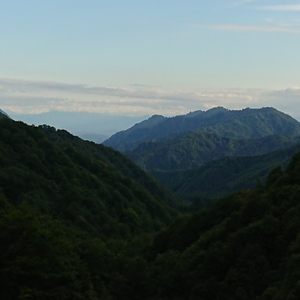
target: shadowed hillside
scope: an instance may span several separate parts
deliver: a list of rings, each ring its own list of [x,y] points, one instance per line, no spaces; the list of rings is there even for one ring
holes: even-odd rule
[[[258,299],[265,300],[298,299],[300,295],[299,285],[300,221],[300,153],[295,155],[285,171],[278,167],[268,174],[266,184],[260,184],[252,191],[246,190],[217,201],[212,208],[195,213],[181,216],[168,204],[178,204],[178,200],[152,180],[121,154],[106,147],[84,142],[65,131],[46,126],[33,127],[2,117],[0,126],[0,300],[31,299],[96,300],[100,299],[121,300],[213,299],[220,300]],[[230,163],[223,165],[222,172],[226,173],[230,167]]]
[[[74,222],[80,227],[89,228],[93,231],[106,235],[122,236],[143,231],[151,231],[159,228],[169,222],[175,214],[169,206],[176,203],[176,197],[172,198],[171,194],[148,175],[143,172],[122,155],[103,146],[83,141],[71,135],[65,131],[57,131],[52,127],[45,126],[38,128],[2,118],[0,133],[1,155],[0,159],[1,169],[0,178],[2,193],[16,205],[32,204],[42,212],[56,217]]]
[[[155,258],[150,270],[152,293],[159,299],[214,299],[218,300],[231,299],[260,299],[265,300],[296,299],[300,297],[299,283],[300,223],[300,156],[298,153],[284,173],[279,167],[275,169],[269,174],[266,186],[261,186],[253,192],[245,191],[217,202],[213,208],[178,220],[166,230],[157,235],[153,244]]]
[[[164,171],[171,171],[191,169],[202,166],[211,161],[226,157],[231,157],[254,156],[261,155],[291,147],[293,145],[300,143],[300,136],[281,136],[273,135],[255,139],[247,139],[223,137],[206,131],[197,130],[185,134],[169,141],[163,142],[159,141],[155,142],[142,143],[134,150],[128,153],[128,156],[142,168],[150,172],[157,170]]]
[[[247,109],[236,111],[218,107],[205,112],[197,111],[186,115],[167,118],[160,116],[155,116],[111,137],[105,143],[122,151],[143,169],[151,173],[164,184],[180,195],[188,198],[196,196],[200,202],[221,196],[245,188],[253,188],[258,180],[263,180],[273,167],[283,163],[280,154],[272,153],[294,147],[300,143],[300,123],[291,117],[273,108]],[[292,152],[286,151],[285,159],[297,151]]]
[[[286,167],[290,161],[291,157],[300,150],[300,143],[289,148],[262,155],[254,156],[232,157],[226,157],[216,160],[211,161],[200,167],[187,170],[172,171],[168,172],[164,171],[153,171],[152,174],[162,182],[166,186],[175,192],[188,198],[195,204],[202,206],[201,202],[206,199],[210,204],[212,199],[216,199],[237,191],[253,189],[258,185],[264,183],[270,171],[277,166]]]

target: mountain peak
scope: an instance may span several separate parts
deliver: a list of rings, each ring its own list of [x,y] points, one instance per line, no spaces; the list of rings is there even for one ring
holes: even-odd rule
[[[161,115],[154,115],[149,118],[141,122],[134,125],[135,129],[146,128],[152,128],[164,120],[165,120],[165,117]]]
[[[123,132],[118,133],[103,143],[123,152],[131,151],[141,143],[149,141],[169,140],[184,133],[196,130],[204,130],[216,133],[220,136],[236,138],[257,138],[269,135],[284,135],[291,136],[300,135],[300,123],[291,117],[273,108],[269,107],[255,109],[247,108],[240,110],[230,110],[220,106],[204,111],[199,110],[185,115],[170,117],[164,117],[160,115],[155,115],[146,120]]]
[[[207,113],[215,112],[214,113],[220,112],[229,111],[229,110],[221,106],[217,106],[219,107],[215,107],[210,109],[205,112]]]

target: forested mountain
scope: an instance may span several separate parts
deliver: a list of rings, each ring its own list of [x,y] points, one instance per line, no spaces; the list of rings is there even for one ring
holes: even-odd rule
[[[151,293],[160,296],[152,299],[182,299],[249,300],[258,299],[262,300],[299,299],[300,295],[299,282],[300,278],[299,267],[300,241],[300,154],[297,154],[285,173],[279,168],[275,169],[269,174],[266,186],[260,187],[253,192],[246,191],[219,201],[212,209],[180,219],[167,229],[158,234],[153,242],[154,260],[150,265]]]
[[[68,132],[64,130],[57,130],[53,127],[47,126],[40,126],[40,127],[50,140],[63,147],[67,147],[71,145],[83,156],[94,159],[99,160],[107,165],[113,166],[115,170],[119,172],[124,176],[132,179],[146,188],[154,195],[163,201],[174,207],[182,205],[182,201],[174,196],[173,194],[147,173],[143,171],[129,159],[119,152],[107,147],[91,142],[82,141],[81,139],[72,135]]]
[[[293,145],[300,143],[300,136],[277,136],[273,135],[255,139],[237,138],[230,138],[221,136],[216,134],[201,130],[197,130],[182,135],[176,138],[169,140],[144,143],[140,144],[135,150],[128,152],[128,156],[139,165],[143,169],[151,172],[156,170],[165,171],[170,171],[191,169],[197,167],[202,166],[210,161],[222,158],[228,156],[232,157],[251,156],[260,155],[287,148]]]
[[[269,174],[266,183],[259,185],[252,191],[246,190],[218,201],[210,209],[180,217],[168,203],[176,204],[178,199],[173,200],[172,194],[162,190],[139,169],[121,154],[103,146],[82,141],[63,130],[56,130],[50,126],[34,127],[3,118],[0,123],[0,300],[30,299],[95,300],[165,300],[169,299],[264,300],[299,299],[300,207],[300,153],[296,154],[286,170],[277,167]]]
[[[300,151],[300,143],[294,146],[281,150],[258,156],[226,157],[211,161],[200,167],[187,170],[169,171],[153,171],[152,174],[168,188],[192,201],[194,205],[202,206],[209,205],[212,199],[216,199],[237,191],[253,189],[258,185],[264,183],[269,173],[274,167],[279,166],[285,168],[294,154]]]
[[[58,130],[48,126],[34,127],[6,118],[0,118],[0,300],[23,299],[111,299],[111,293],[124,277],[122,269],[144,266],[144,260],[133,260],[130,256],[118,259],[120,252],[130,241],[147,244],[153,233],[166,226],[179,214],[174,207],[181,203],[179,199],[163,187],[124,156],[114,150],[89,142],[85,142],[63,130]],[[141,246],[137,251],[143,251]]]
[[[219,107],[206,111],[197,111],[185,115],[168,118],[161,116],[153,116],[147,120],[137,124],[129,129],[117,133],[103,143],[123,152],[128,152],[133,150],[140,144],[144,142],[160,140],[169,140],[184,133],[200,129],[216,134],[223,137],[238,138],[258,138],[270,135],[300,136],[300,123],[291,117],[273,108],[249,109],[249,108],[238,111],[224,109],[226,108]]]
[[[143,169],[148,171],[163,183],[177,193],[186,197],[195,196],[200,197],[204,201],[244,188],[252,188],[259,178],[264,178],[273,167],[281,163],[281,155],[273,154],[266,157],[261,156],[277,151],[289,148],[300,143],[300,123],[291,117],[273,108],[249,109],[249,108],[238,111],[228,110],[222,107],[218,107],[205,112],[197,111],[186,115],[167,118],[160,116],[155,116],[111,137],[104,143],[122,151]],[[287,155],[291,155],[291,151],[286,151]]]
[[[24,204],[34,205],[40,212],[48,214],[60,219],[68,220],[75,223],[80,227],[84,227],[107,236],[122,236],[143,231],[152,231],[166,225],[176,214],[169,206],[176,202],[169,191],[160,186],[155,180],[135,166],[131,161],[119,153],[103,146],[81,140],[62,130],[56,130],[52,127],[44,126],[39,128],[6,119],[1,119],[0,138],[0,163],[1,167],[0,178],[1,189],[4,195],[12,202],[17,205]]]

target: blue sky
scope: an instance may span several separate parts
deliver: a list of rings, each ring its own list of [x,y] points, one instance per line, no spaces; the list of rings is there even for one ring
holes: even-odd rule
[[[9,112],[26,113],[36,113],[54,110],[69,111],[90,111],[110,114],[131,115],[150,115],[156,113],[167,115],[180,114],[199,109],[205,110],[215,106],[222,106],[232,109],[251,107],[272,106],[289,114],[300,120],[300,82],[300,1],[236,0],[186,0],[182,1],[174,0],[109,0],[51,0],[12,0],[0,2],[0,32],[1,38],[0,57],[0,108]]]

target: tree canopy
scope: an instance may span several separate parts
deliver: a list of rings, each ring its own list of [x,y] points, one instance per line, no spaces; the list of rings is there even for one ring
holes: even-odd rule
[[[265,184],[260,184],[253,190],[244,190],[219,200],[209,209],[183,215],[176,211],[177,198],[172,198],[172,193],[160,188],[151,177],[140,178],[144,173],[135,166],[131,169],[129,160],[123,159],[122,155],[108,148],[81,141],[65,132],[46,126],[38,128],[3,118],[0,122],[0,297],[4,300],[25,299],[94,299],[147,299],[152,300],[183,299],[235,299],[264,300],[299,299],[300,207],[300,153],[295,155],[286,169],[278,167],[269,173]]]

